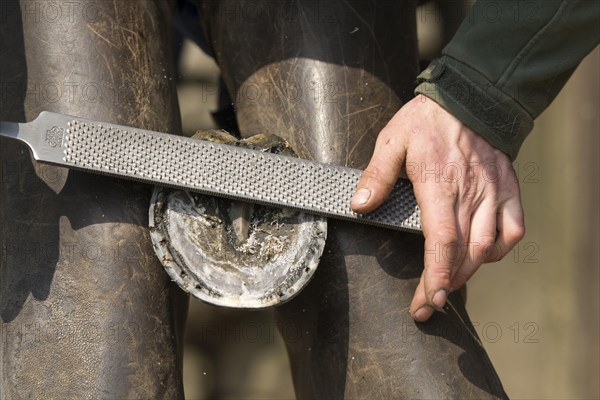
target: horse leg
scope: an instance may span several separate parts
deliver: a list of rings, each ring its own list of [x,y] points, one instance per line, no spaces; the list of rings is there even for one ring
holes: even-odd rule
[[[361,168],[367,165],[377,134],[403,103],[410,99],[417,70],[417,51],[414,2],[329,1],[325,2],[264,2],[200,2],[200,11],[208,40],[223,73],[223,78],[234,100],[239,127],[243,136],[266,132],[283,136],[301,157]],[[327,248],[313,280],[295,299],[276,309],[279,325],[289,352],[298,398],[489,398],[506,397],[502,386],[468,318],[460,292],[451,295],[447,308],[424,324],[416,324],[409,315],[408,308],[422,270],[424,248],[421,236],[330,220]]]
[[[144,185],[33,163],[26,147],[1,138],[2,177],[0,197],[0,226],[2,249],[0,269],[0,309],[2,337],[0,356],[0,399],[38,398],[183,398],[178,338],[188,300],[178,288],[174,290],[153,252],[147,229],[150,188]],[[169,132],[181,131],[169,52],[170,6],[165,2],[149,0],[110,2],[98,0],[81,3],[28,1],[3,3],[0,24],[2,59],[0,66],[1,99],[0,116],[1,120],[30,121],[44,110]]]

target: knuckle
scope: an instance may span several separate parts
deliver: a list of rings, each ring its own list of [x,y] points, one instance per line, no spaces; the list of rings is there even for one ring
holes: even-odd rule
[[[496,249],[496,251],[492,251],[488,253],[485,261],[489,263],[494,263],[503,260],[509,252],[508,250],[502,249]]]
[[[464,272],[457,272],[453,279],[452,284],[453,287],[457,288],[462,286],[469,280],[470,276],[470,275]]]
[[[523,239],[526,233],[525,228],[523,224],[519,224],[511,229],[507,232],[506,233],[508,242],[514,245]]]
[[[382,168],[376,163],[371,163],[363,172],[361,178],[362,182],[368,185],[373,184],[380,186],[392,186],[395,182],[395,177],[386,170]]]
[[[503,259],[507,255],[511,248],[504,248],[498,244],[494,243],[487,248],[484,254],[484,261],[490,263],[497,262]]]
[[[455,226],[445,225],[441,225],[443,226],[436,227],[434,231],[433,237],[432,239],[438,242],[440,245],[447,246],[455,245],[457,241],[457,232]]]
[[[500,186],[497,182],[493,182],[489,183],[486,183],[484,187],[486,197],[493,199],[495,203],[496,203],[499,196],[499,192],[502,190]]]
[[[487,259],[489,252],[489,250],[491,246],[485,244],[482,246],[478,246],[474,249],[472,253],[469,254],[470,259],[468,260],[472,263],[476,264],[480,264],[484,261],[483,260]]]
[[[449,282],[452,277],[452,270],[450,266],[444,263],[438,264],[426,266],[426,270],[425,279],[426,282]]]

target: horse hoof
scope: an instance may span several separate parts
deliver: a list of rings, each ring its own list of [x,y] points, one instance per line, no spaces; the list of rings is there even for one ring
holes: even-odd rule
[[[324,248],[327,230],[326,218],[292,210],[256,205],[160,187],[155,187],[150,206],[150,233],[155,252],[169,275],[183,290],[204,301],[215,305],[239,308],[262,308],[280,304],[292,298],[309,282],[315,271]],[[294,155],[287,143],[273,135],[257,135],[240,141],[223,131],[197,132],[195,138],[289,155]]]

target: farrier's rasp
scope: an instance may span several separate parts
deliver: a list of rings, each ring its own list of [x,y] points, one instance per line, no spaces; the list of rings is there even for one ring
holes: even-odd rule
[[[329,217],[394,229],[415,232],[421,232],[420,212],[409,181],[400,179],[386,202],[374,212],[362,215],[351,211],[350,202],[356,184],[362,174],[361,170],[199,140],[44,111],[34,121],[27,123],[0,122],[0,136],[15,138],[24,142],[31,148],[34,158],[40,162],[195,192],[272,206],[296,209]]]

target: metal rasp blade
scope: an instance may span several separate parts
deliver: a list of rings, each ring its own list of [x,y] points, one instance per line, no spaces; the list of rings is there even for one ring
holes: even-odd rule
[[[29,145],[37,161],[66,167],[195,192],[278,207],[287,207],[325,216],[389,228],[417,232],[421,231],[420,214],[409,180],[399,180],[388,200],[373,213],[360,215],[352,211],[349,205],[356,184],[362,174],[361,170],[199,140],[43,111],[33,122],[23,123],[0,122],[0,135],[18,139]]]

